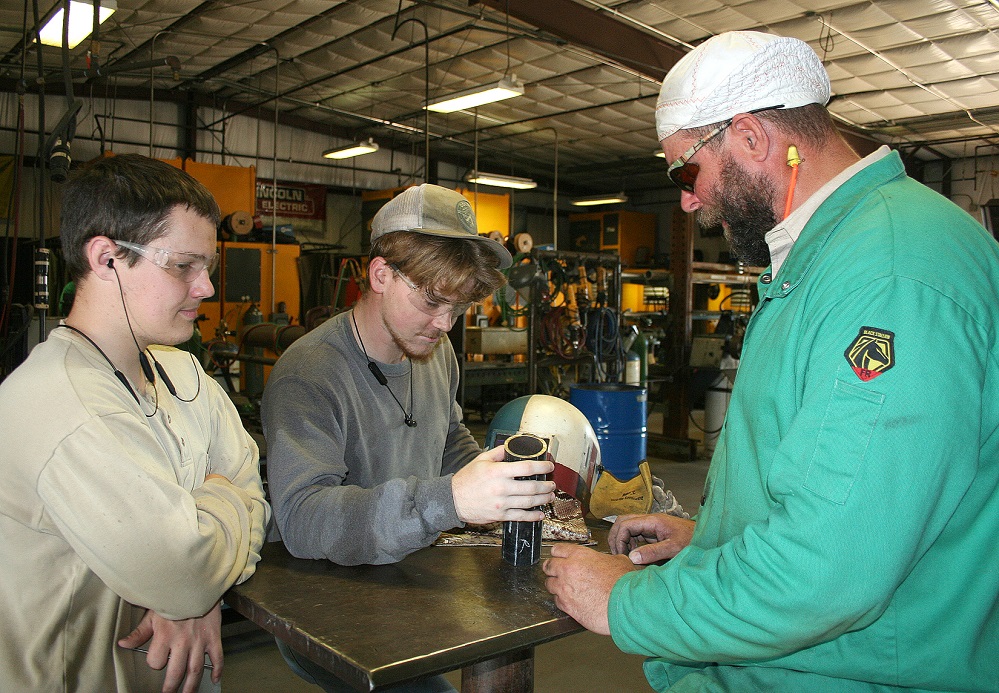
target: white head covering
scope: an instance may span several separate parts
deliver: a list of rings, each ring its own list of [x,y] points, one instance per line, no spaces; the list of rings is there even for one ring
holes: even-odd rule
[[[686,55],[672,68],[663,81],[656,109],[657,139],[661,141],[678,131],[724,121],[739,113],[782,105],[786,108],[795,108],[815,103],[825,105],[831,94],[829,78],[820,60],[808,44],[798,39],[751,31],[726,32],[710,38]]]

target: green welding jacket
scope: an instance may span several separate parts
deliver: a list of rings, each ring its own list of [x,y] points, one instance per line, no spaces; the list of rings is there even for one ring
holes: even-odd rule
[[[671,561],[623,576],[614,587],[608,606],[613,641],[625,652],[646,655],[645,674],[656,690],[768,691],[999,690],[999,291],[999,246],[980,224],[937,193],[907,177],[897,153],[864,167],[828,197],[808,221],[776,277],[760,276],[760,302],[750,321],[730,405],[706,481],[705,497],[691,544]]]

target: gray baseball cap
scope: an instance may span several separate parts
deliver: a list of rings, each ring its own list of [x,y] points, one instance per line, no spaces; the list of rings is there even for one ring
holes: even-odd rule
[[[372,221],[371,244],[384,235],[397,231],[410,231],[433,236],[477,241],[485,244],[497,257],[499,270],[512,266],[512,255],[502,244],[488,237],[478,234],[475,214],[468,200],[458,192],[432,184],[422,184],[406,189],[379,209]]]

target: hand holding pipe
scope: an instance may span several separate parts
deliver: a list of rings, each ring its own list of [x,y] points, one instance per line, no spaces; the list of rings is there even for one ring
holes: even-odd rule
[[[529,522],[505,521],[503,527],[502,554],[503,560],[514,566],[529,566],[539,562],[542,542],[542,521]],[[535,460],[545,459],[548,449],[548,440],[529,433],[518,433],[507,438],[503,445],[506,454],[504,461]],[[544,480],[544,474],[527,477],[518,477],[519,479]]]

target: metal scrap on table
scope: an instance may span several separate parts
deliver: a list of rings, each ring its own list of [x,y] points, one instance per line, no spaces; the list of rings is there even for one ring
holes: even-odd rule
[[[596,545],[585,523],[581,503],[562,491],[556,491],[556,499],[542,508],[545,514],[542,526],[542,537],[543,545],[550,545],[556,542],[568,542],[586,545]],[[467,525],[465,529],[442,533],[434,545],[441,546],[498,546],[502,544],[502,521],[485,525]]]

